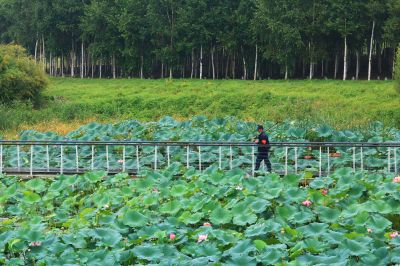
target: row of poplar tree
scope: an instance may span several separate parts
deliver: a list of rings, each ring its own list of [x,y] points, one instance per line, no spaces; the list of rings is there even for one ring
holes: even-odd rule
[[[233,78],[250,79],[291,78],[383,79],[392,78],[396,48],[400,41],[400,0],[67,0],[0,0],[0,37],[2,42],[22,44],[51,76],[87,77],[196,78]]]

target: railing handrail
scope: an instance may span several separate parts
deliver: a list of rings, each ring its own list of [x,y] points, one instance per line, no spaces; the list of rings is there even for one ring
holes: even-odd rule
[[[0,145],[10,146],[11,145],[35,145],[76,146],[86,146],[90,145],[97,146],[102,146],[106,145],[115,146],[185,146],[253,146],[260,146],[253,142],[243,142],[207,141],[130,141],[90,141],[68,140],[55,141],[53,140],[0,140]],[[271,142],[268,146],[275,147],[400,147],[400,142],[301,142],[295,141],[293,142]]]

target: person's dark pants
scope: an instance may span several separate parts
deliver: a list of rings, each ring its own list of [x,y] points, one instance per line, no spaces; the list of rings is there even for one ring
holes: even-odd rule
[[[258,152],[256,161],[255,170],[255,171],[259,170],[261,162],[262,162],[263,160],[266,165],[268,171],[271,172],[272,170],[271,163],[269,159],[269,152],[267,151],[265,152]]]

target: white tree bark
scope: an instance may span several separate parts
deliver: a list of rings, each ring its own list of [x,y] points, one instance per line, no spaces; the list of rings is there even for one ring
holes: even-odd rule
[[[193,79],[194,71],[194,49],[192,48],[191,63],[191,79]]]
[[[52,57],[52,53],[50,50],[50,67],[49,72],[50,76],[53,76],[52,59],[54,59]]]
[[[346,80],[347,78],[347,36],[345,36],[344,41],[344,57],[343,74],[343,80]]]
[[[360,66],[360,55],[358,49],[356,52],[356,80],[360,79],[359,78]]]
[[[99,63],[99,77],[101,80],[102,76],[102,58],[100,58]]]
[[[214,59],[214,55],[215,47],[212,47],[211,53],[212,69],[213,80],[215,80],[215,68]]]
[[[34,56],[35,60],[35,65],[37,62],[37,55],[38,43],[38,39],[36,39],[35,48],[35,52]]]
[[[71,54],[71,77],[73,78],[75,75],[75,70],[74,72],[75,64],[75,53],[72,49]]]
[[[200,79],[202,79],[203,75],[203,48],[201,44],[200,57]]]
[[[313,79],[314,69],[313,55],[311,49],[311,42],[309,42],[309,46],[310,58],[309,73],[309,78],[310,80]]]
[[[375,25],[375,21],[374,19],[373,23],[371,35],[370,44],[369,55],[368,72],[368,81],[372,80],[371,79],[372,62],[372,55],[373,45],[374,35]]]
[[[141,61],[140,74],[140,78],[143,79],[144,77],[143,71],[144,59],[142,54],[141,57]]]
[[[257,75],[258,59],[258,46],[256,43],[256,48],[255,59],[254,74],[254,80],[257,80]]]
[[[288,67],[286,63],[285,70],[285,80],[289,79],[288,78]]]
[[[84,78],[84,44],[82,39],[81,46],[81,58],[80,73],[80,77],[81,79]]]
[[[43,71],[46,71],[46,57],[45,48],[45,44],[43,35],[42,34],[42,38],[43,52],[43,63],[42,61],[43,65]]]
[[[116,66],[115,53],[113,53],[112,58],[112,69],[113,79],[116,79]]]
[[[64,56],[62,52],[61,61],[61,76],[64,77]]]

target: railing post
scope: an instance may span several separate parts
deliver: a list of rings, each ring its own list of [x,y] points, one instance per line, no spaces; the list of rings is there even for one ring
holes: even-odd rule
[[[110,146],[106,145],[106,165],[107,171],[108,173],[110,169],[109,168],[109,147]]]
[[[33,145],[31,145],[30,148],[30,175],[32,178],[33,174]]]
[[[232,171],[233,167],[233,153],[232,146],[230,146],[230,168]]]
[[[352,151],[353,149],[353,157],[352,155],[353,159],[353,171],[355,174],[356,170],[356,147],[353,147]]]
[[[170,146],[167,146],[167,164],[169,168],[170,165]]]
[[[186,161],[186,167],[189,168],[189,146],[187,146]]]
[[[363,151],[363,147],[361,147],[360,150],[361,164],[361,170],[363,173],[364,169],[364,164]]]
[[[199,154],[198,152],[199,160],[199,170],[202,171],[201,158],[201,146],[198,146]]]
[[[154,170],[157,170],[157,148],[159,147],[155,146],[155,150],[154,161]]]
[[[285,175],[288,175],[288,147],[285,147]]]
[[[76,145],[75,148],[75,158],[76,168],[76,172],[79,173],[79,156],[78,145]]]
[[[122,171],[125,172],[126,170],[126,148],[127,147],[123,146],[123,160],[122,158],[123,162],[123,167]]]
[[[63,145],[61,145],[60,148],[60,174],[63,174]]]
[[[252,175],[254,178],[255,174],[255,148],[256,147],[252,146]]]
[[[295,155],[295,174],[299,173],[298,172],[298,154],[297,153],[298,147],[295,147],[295,151],[294,149]]]
[[[49,149],[49,145],[46,145],[46,159],[47,165],[46,163],[47,168],[47,172],[50,172],[50,160]]]
[[[91,148],[91,169],[93,172],[94,168],[94,145],[92,145]]]
[[[139,151],[139,147],[137,144],[136,149],[136,158],[137,170],[137,174],[139,174],[140,166]]]
[[[19,172],[20,170],[20,145],[17,145],[17,168]]]
[[[388,167],[388,172],[390,175],[391,171],[391,162],[390,164],[391,156],[391,149],[392,148],[388,147],[388,163],[387,161]]]
[[[329,177],[330,173],[330,147],[327,147],[327,163],[328,167],[327,172],[328,172],[327,174]]]
[[[219,146],[219,169],[222,170],[222,146]]]
[[[322,146],[320,146],[319,149],[319,177],[322,177]]]

